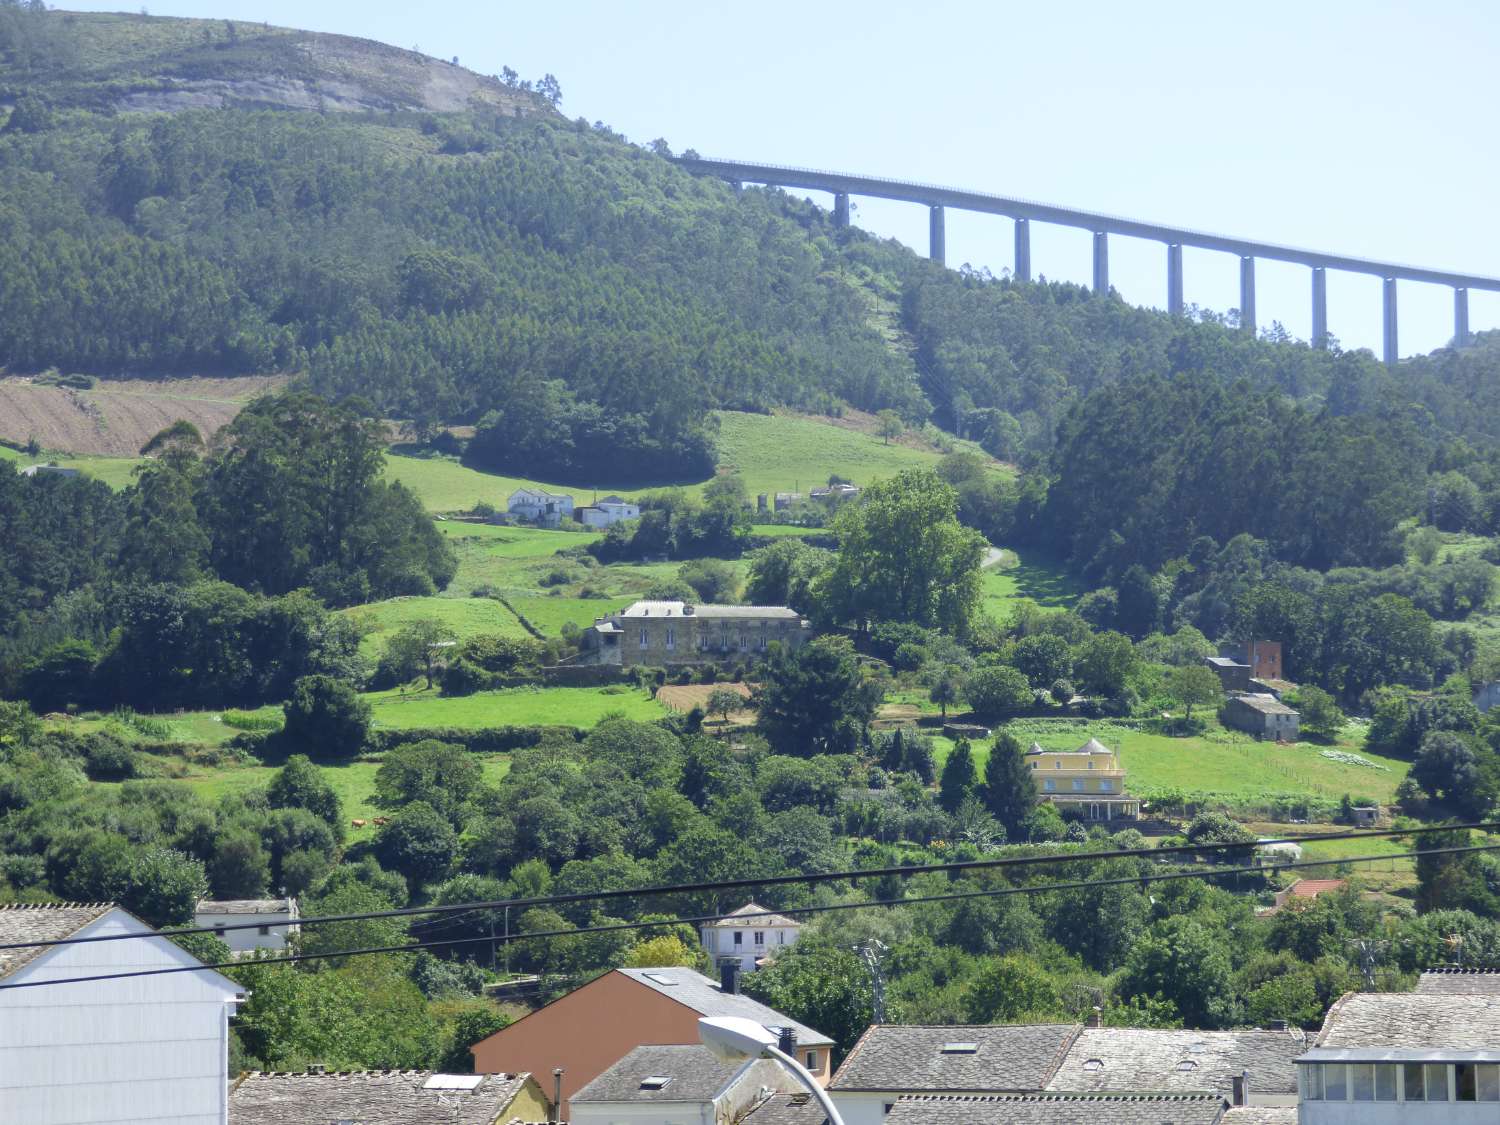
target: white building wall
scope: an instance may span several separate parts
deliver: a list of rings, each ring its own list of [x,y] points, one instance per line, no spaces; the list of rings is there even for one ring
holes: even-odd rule
[[[828,1090],[832,1100],[847,1125],[881,1125],[886,1115],[885,1105],[895,1102],[901,1096],[899,1092],[871,1092],[867,1091],[847,1092]]]
[[[735,957],[740,960],[742,972],[754,972],[758,958],[773,956],[794,944],[800,931],[795,928],[774,927],[758,929],[752,926],[704,926],[703,931],[703,944],[715,966],[722,959]],[[734,935],[737,931],[741,936],[741,946],[734,945]],[[761,932],[763,944],[756,945],[754,935]]]
[[[195,915],[194,926],[201,927],[230,926],[253,922],[257,927],[252,929],[227,929],[219,936],[233,952],[239,953],[262,949],[280,951],[285,950],[288,933],[298,932],[298,927],[289,921],[284,912],[262,914],[248,913],[227,914],[199,913]],[[261,933],[261,927],[266,929],[267,933]]]
[[[589,1104],[571,1104],[570,1121],[573,1125],[715,1125],[714,1107],[712,1103],[663,1103],[645,1104],[600,1102]]]
[[[234,1003],[237,987],[216,973],[206,971],[0,991],[0,1123],[23,1125],[227,1125],[227,1020]],[[151,938],[60,947],[44,954],[6,979],[10,983],[193,964],[192,958],[163,938]],[[147,932],[145,925],[116,909],[89,926],[79,936],[113,932]]]
[[[1493,1103],[1458,1103],[1330,1102],[1303,1101],[1299,1109],[1299,1125],[1430,1125],[1476,1125],[1481,1122],[1490,1125],[1500,1121],[1500,1107]],[[848,1125],[854,1125],[853,1119],[847,1119]]]

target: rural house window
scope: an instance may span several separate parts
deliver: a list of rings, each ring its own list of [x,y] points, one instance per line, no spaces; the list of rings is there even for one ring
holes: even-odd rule
[[[641,628],[639,636],[639,648],[648,648],[648,632],[645,628]]]
[[[778,944],[785,944],[785,931],[778,931]]]
[[[261,925],[259,928],[259,932],[261,936],[269,936],[271,929],[269,925]]]
[[[1044,787],[1047,792],[1051,792],[1055,791],[1056,785],[1055,781],[1049,778],[1045,780]]]
[[[739,647],[740,651],[746,651],[748,647],[747,635],[742,631],[738,636]]]
[[[806,1068],[815,1072],[819,1066],[816,1052],[810,1051],[806,1053]]]
[[[1100,792],[1112,792],[1112,782],[1107,779],[1101,779],[1100,784]]]
[[[755,931],[753,935],[754,944],[757,946],[764,946],[764,933],[760,931]]]
[[[743,934],[740,930],[733,931],[733,939],[732,944],[737,947],[742,945]]]
[[[1080,792],[1084,790],[1084,784],[1082,779],[1073,779],[1072,786],[1073,791]]]
[[[669,626],[666,631],[666,647],[670,649],[675,647],[675,629]]]

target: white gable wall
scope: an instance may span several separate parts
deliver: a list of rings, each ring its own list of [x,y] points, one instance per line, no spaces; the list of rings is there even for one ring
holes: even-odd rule
[[[215,972],[202,971],[45,987],[0,990],[0,1122],[34,1125],[227,1125],[227,1022],[239,988]],[[0,982],[4,984],[194,964],[190,956],[163,938],[152,938],[55,947]],[[116,908],[75,936],[120,932],[150,932],[144,924]]]

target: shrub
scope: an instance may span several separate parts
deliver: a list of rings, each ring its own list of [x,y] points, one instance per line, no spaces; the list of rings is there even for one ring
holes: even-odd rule
[[[368,737],[371,724],[371,708],[348,683],[327,675],[313,675],[295,681],[291,697],[285,704],[284,738],[293,745],[306,750],[310,755],[326,757],[354,754],[362,748]]]
[[[278,731],[284,726],[282,717],[272,714],[264,714],[235,710],[227,710],[220,715],[220,721],[225,725],[242,731]]]
[[[93,781],[118,781],[137,777],[137,757],[130,748],[103,734],[92,737],[86,753],[85,773]]]
[[[970,677],[965,686],[965,694],[974,711],[985,716],[1002,716],[1018,714],[1032,705],[1033,697],[1029,683],[1021,672],[1008,666],[992,666],[978,669]]]

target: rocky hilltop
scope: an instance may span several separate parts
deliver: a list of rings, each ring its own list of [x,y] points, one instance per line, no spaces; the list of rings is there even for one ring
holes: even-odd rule
[[[269,108],[324,112],[415,111],[450,112],[481,108],[513,116],[553,112],[548,100],[529,89],[467,70],[457,63],[369,40],[227,20],[182,19],[126,14],[12,11],[0,11],[0,103],[11,104],[31,93],[56,106],[132,112],[166,112],[210,108]]]

